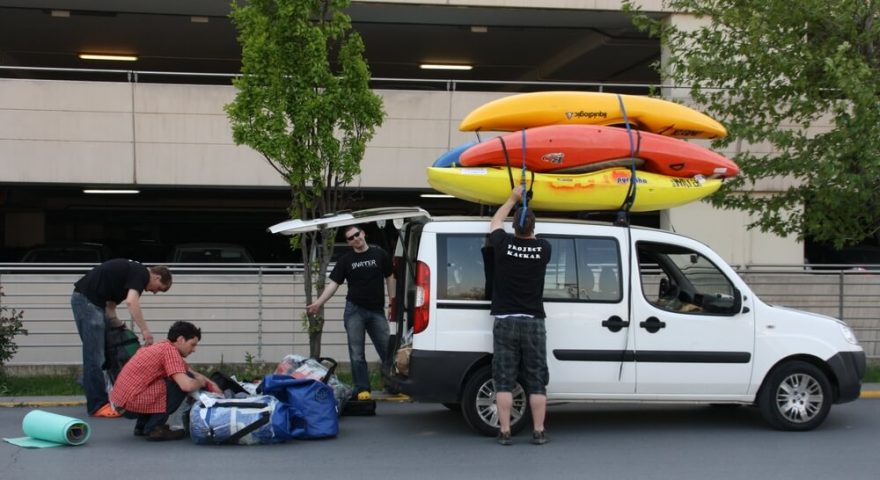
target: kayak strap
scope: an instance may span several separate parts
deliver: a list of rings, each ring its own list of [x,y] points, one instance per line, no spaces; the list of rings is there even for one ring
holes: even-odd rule
[[[512,167],[507,146],[502,136],[497,136],[498,140],[500,141],[507,168],[511,191],[515,186],[512,170]],[[535,172],[529,171],[531,178],[528,189],[524,193],[523,199],[526,202],[531,200],[533,194],[534,178]],[[526,184],[525,153],[523,156],[523,167],[521,179],[521,183],[525,189]]]
[[[521,129],[521,148],[522,156],[521,184],[523,192],[521,200],[522,200],[522,208],[519,222],[521,228],[524,224],[528,205],[529,196],[526,191],[526,129]]]
[[[625,125],[629,140],[630,148],[630,157],[632,160],[630,164],[630,180],[627,192],[620,209],[622,215],[618,215],[618,221],[625,220],[619,217],[628,215],[636,198],[637,188],[636,163],[635,161],[639,152],[641,139],[640,134],[634,133],[626,111],[625,105],[622,97],[619,93],[617,96],[621,111],[623,115]]]

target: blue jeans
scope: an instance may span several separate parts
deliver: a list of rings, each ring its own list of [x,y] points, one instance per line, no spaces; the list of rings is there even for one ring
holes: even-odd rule
[[[104,309],[93,304],[84,295],[74,291],[71,297],[71,305],[77,329],[83,346],[82,353],[83,378],[82,383],[86,396],[87,413],[92,414],[109,401],[102,367],[105,360],[105,339],[106,321]]]
[[[344,312],[344,325],[347,335],[348,347],[355,393],[371,391],[367,362],[365,356],[365,331],[369,335],[383,364],[385,363],[389,340],[389,328],[388,321],[383,312],[378,312],[369,310],[347,301]]]
[[[147,414],[138,414],[135,428],[142,431],[144,435],[148,435],[152,430],[166,424],[169,416],[177,410],[187,395],[172,378],[166,378],[166,407],[165,412],[161,413]],[[187,372],[188,376],[192,378],[194,376]],[[188,423],[188,418],[183,420]]]

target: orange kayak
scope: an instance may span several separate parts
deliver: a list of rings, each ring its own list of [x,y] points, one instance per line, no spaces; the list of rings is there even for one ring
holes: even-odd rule
[[[464,167],[508,166],[508,160],[512,168],[521,168],[523,161],[523,131],[525,135],[525,163],[528,170],[536,172],[573,173],[584,173],[614,166],[627,166],[634,160],[638,169],[671,177],[693,177],[697,175],[719,178],[732,177],[738,174],[739,168],[734,162],[706,148],[678,139],[642,131],[632,131],[632,138],[626,129],[591,125],[553,125],[532,128],[485,140],[464,150],[460,155],[458,164]]]

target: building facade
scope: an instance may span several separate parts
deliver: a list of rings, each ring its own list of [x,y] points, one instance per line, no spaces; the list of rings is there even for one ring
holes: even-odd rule
[[[284,181],[256,151],[234,144],[223,107],[236,95],[230,79],[240,71],[240,53],[226,0],[0,0],[0,261],[9,267],[0,271],[7,303],[25,310],[31,335],[18,339],[21,350],[11,365],[76,364],[80,349],[67,304],[71,282],[82,273],[22,273],[22,257],[39,245],[91,245],[103,256],[122,256],[150,263],[167,263],[176,245],[198,243],[234,244],[247,248],[257,263],[297,262],[285,237],[268,235],[265,227],[287,219],[290,194]],[[355,208],[416,204],[435,214],[491,214],[493,209],[458,200],[422,197],[433,192],[424,171],[442,153],[476,137],[456,128],[466,113],[488,101],[519,92],[563,89],[645,94],[654,89],[670,100],[688,103],[687,89],[667,84],[651,66],[663,58],[662,44],[634,29],[617,0],[357,0],[349,10],[355,28],[364,38],[374,91],[382,97],[387,117],[367,149],[360,176],[351,184]],[[302,353],[309,343],[298,322],[306,301],[297,276],[253,270],[234,277],[189,276],[181,279],[170,294],[148,299],[151,325],[158,332],[177,319],[193,320],[210,333],[199,362],[239,362],[249,354],[271,361],[292,350]],[[716,210],[703,201],[663,211],[632,215],[632,223],[669,229],[704,241],[734,265],[801,265],[805,247],[797,240],[746,229],[750,219],[744,212]],[[877,319],[860,317],[863,307],[843,305],[876,287],[869,277],[839,283],[840,292],[832,293],[824,282],[810,291],[796,282],[769,277],[758,279],[768,299],[797,305],[801,296],[821,299],[820,311],[846,318],[864,340],[876,334]],[[329,306],[324,342],[326,355],[346,357],[339,299]],[[664,10],[661,1],[643,0],[640,5],[653,16],[682,26],[695,19]],[[80,60],[79,53],[136,55],[136,62]],[[472,65],[469,71],[422,70],[422,63]],[[84,192],[96,189],[137,190],[137,194],[99,195]],[[754,186],[768,192],[786,189],[785,180]]]

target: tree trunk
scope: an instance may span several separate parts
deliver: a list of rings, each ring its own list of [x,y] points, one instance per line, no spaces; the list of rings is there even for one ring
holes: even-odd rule
[[[317,329],[313,328],[313,322],[316,322],[316,320],[310,317],[309,322],[309,356],[312,358],[319,358],[321,357],[322,327]]]

